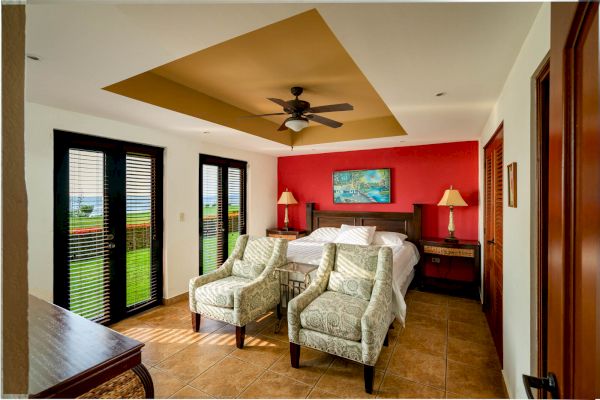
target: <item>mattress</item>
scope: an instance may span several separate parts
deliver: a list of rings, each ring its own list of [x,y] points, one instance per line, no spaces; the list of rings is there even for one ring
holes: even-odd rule
[[[408,287],[414,276],[414,266],[419,262],[419,253],[416,246],[412,242],[404,241],[402,245],[387,246],[392,249],[393,257],[392,290],[393,288],[393,302],[392,306],[395,317],[404,325],[406,313],[406,304],[404,300],[404,296]],[[324,244],[329,242],[308,236],[289,243],[287,257],[289,261],[305,264],[318,265],[320,264]],[[315,270],[312,275],[316,274]]]

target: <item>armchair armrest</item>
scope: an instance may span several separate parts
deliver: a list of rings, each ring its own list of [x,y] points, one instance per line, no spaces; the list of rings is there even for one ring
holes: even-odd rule
[[[299,332],[301,328],[300,317],[301,312],[313,301],[325,291],[328,283],[330,273],[333,268],[335,257],[335,251],[336,247],[333,243],[327,243],[324,247],[322,259],[315,278],[306,290],[288,302],[288,332],[289,340],[294,343],[299,344]]]
[[[362,341],[361,340],[363,362],[368,365],[374,365],[377,361],[383,342],[389,328],[392,310],[392,252],[390,248],[382,247],[379,252],[378,259],[378,263],[375,278],[375,282],[369,303],[361,319]]]
[[[211,282],[225,278],[231,275],[231,268],[226,267],[227,262],[231,260],[231,264],[233,263],[233,259],[228,259],[221,267],[216,270],[206,274],[192,278],[189,282],[189,298],[190,310],[196,312],[196,302],[195,298],[194,293],[198,287],[205,285]]]

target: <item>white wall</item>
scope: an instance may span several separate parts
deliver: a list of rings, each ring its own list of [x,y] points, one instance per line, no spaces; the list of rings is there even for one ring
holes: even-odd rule
[[[504,182],[506,182],[506,165],[512,162],[517,162],[518,168],[517,190],[518,196],[518,208],[507,207],[506,183],[504,187],[503,227],[503,291],[503,329],[504,375],[510,398],[525,398],[521,374],[531,372],[531,364],[530,360],[532,349],[536,344],[531,341],[532,322],[536,317],[532,312],[531,292],[532,288],[531,273],[533,267],[530,255],[534,249],[532,245],[532,232],[530,221],[532,216],[531,201],[533,193],[532,168],[536,168],[532,153],[533,140],[531,134],[535,124],[532,102],[534,95],[532,87],[532,78],[549,51],[550,41],[550,5],[546,3],[542,7],[522,47],[503,88],[501,95],[484,127],[480,141],[482,155],[484,146],[489,140],[501,122],[504,121]],[[483,240],[483,207],[480,207],[480,239]],[[480,193],[484,193],[483,174],[480,174]]]
[[[263,237],[266,229],[276,224],[277,177],[277,164],[276,157],[203,143],[190,136],[182,136],[32,103],[26,103],[25,114],[25,155],[26,181],[29,200],[28,208],[29,216],[29,289],[32,294],[51,301],[53,297],[53,129],[57,129],[164,147],[164,290],[163,297],[168,298],[187,292],[189,278],[199,274],[198,226],[199,217],[198,154],[203,153],[248,161],[248,234]],[[181,212],[185,215],[184,221],[178,220]]]

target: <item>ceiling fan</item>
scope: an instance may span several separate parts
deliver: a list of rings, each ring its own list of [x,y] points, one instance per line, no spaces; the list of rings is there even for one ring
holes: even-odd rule
[[[283,131],[289,128],[294,131],[298,132],[307,127],[309,120],[319,123],[332,128],[340,128],[343,124],[339,122],[316,114],[328,112],[343,111],[350,111],[354,109],[352,105],[347,103],[335,104],[313,107],[311,107],[309,102],[297,98],[303,93],[303,87],[292,87],[291,92],[295,99],[286,101],[276,98],[269,98],[267,99],[283,107],[283,112],[248,116],[242,118],[248,118],[269,116],[290,114],[291,116],[286,119],[278,129],[278,131]]]

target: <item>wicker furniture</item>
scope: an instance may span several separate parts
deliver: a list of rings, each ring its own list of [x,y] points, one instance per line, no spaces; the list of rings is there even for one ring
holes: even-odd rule
[[[305,291],[290,301],[288,305],[288,328],[292,368],[299,368],[300,346],[310,347],[364,364],[365,391],[372,394],[375,366],[383,345],[387,345],[387,335],[389,327],[393,320],[392,309],[392,250],[386,247],[349,245],[329,243],[325,245],[321,262],[315,279]]]
[[[191,279],[189,283],[189,302],[191,313],[193,330],[199,332],[201,315],[213,319],[225,322],[236,326],[236,346],[243,349],[245,333],[245,325],[272,309],[278,306],[280,298],[279,279],[274,269],[286,263],[287,241],[283,239],[267,238],[249,239],[248,235],[241,235],[238,239],[231,255],[220,268],[207,274]]]

